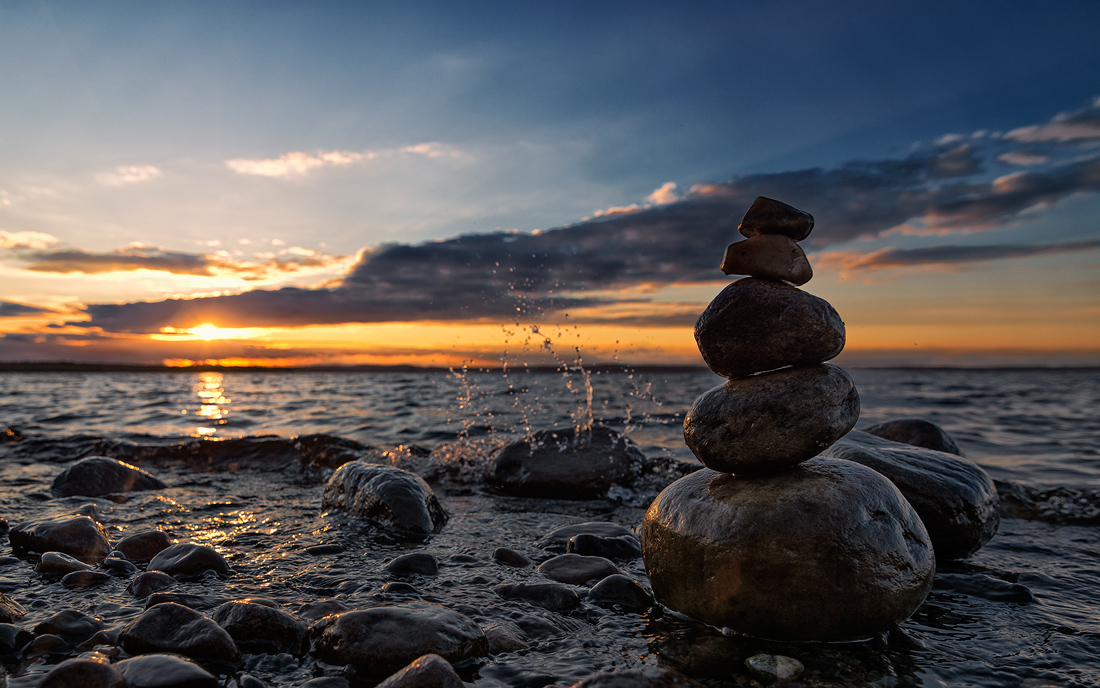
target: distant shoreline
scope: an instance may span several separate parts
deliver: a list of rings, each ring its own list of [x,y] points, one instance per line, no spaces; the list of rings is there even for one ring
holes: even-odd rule
[[[307,373],[328,372],[377,373],[450,372],[455,368],[442,366],[389,365],[356,365],[346,366],[334,365],[282,367],[272,366],[214,366],[210,365],[176,366],[100,363],[54,362],[0,362],[0,373],[13,372],[90,372],[173,373],[211,372],[228,373]],[[1100,366],[1078,365],[848,365],[842,367],[855,370],[971,371],[1100,371]],[[584,366],[585,371],[598,372],[705,372],[707,368],[701,365],[644,365],[594,364]],[[508,371],[539,372],[560,372],[561,366],[518,366],[509,366]],[[500,372],[502,367],[469,367],[469,372]]]

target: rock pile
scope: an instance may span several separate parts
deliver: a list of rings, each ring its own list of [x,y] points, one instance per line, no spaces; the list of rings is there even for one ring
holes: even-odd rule
[[[877,472],[850,461],[817,457],[854,427],[859,415],[859,398],[852,380],[841,368],[824,363],[841,352],[845,339],[844,323],[828,303],[797,288],[813,276],[799,244],[813,229],[813,216],[763,196],[752,205],[738,230],[748,238],[727,248],[722,268],[726,274],[749,275],[725,287],[699,318],[694,333],[705,363],[728,381],[698,397],[684,422],[685,442],[706,468],[672,483],[650,505],[641,530],[644,562],[656,599],[665,606],[706,623],[755,636],[783,640],[845,640],[871,637],[903,621],[921,604],[931,587],[935,560],[929,536],[917,513],[892,483]]]

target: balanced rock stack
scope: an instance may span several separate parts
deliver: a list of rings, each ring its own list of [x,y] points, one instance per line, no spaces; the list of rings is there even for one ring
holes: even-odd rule
[[[811,215],[762,196],[751,207],[738,230],[748,238],[727,248],[722,271],[749,276],[727,286],[700,316],[694,332],[705,363],[728,381],[698,397],[685,420],[685,441],[706,468],[675,481],[654,500],[645,517],[641,533],[645,566],[656,598],[665,606],[703,622],[753,636],[782,640],[848,640],[872,637],[904,620],[922,603],[931,586],[936,561],[928,535],[918,515],[894,485],[877,472],[853,462],[817,456],[852,429],[859,416],[859,398],[852,380],[841,368],[823,363],[841,352],[846,337],[842,320],[828,303],[797,288],[811,279],[811,267],[797,242],[807,237],[815,224]]]

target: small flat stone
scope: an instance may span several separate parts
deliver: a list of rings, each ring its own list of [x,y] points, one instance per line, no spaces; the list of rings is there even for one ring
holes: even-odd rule
[[[749,277],[732,282],[714,298],[697,320],[694,332],[696,341],[705,363],[716,373],[727,378],[737,378],[789,366],[812,365],[827,361],[840,353],[845,343],[844,322],[828,302],[786,283]]]
[[[762,279],[781,280],[800,286],[810,281],[813,275],[812,269],[804,251],[795,241],[785,236],[773,234],[762,234],[727,246],[721,266],[722,272],[728,275],[745,275]]]
[[[620,574],[615,574],[606,577],[590,589],[588,595],[589,601],[598,606],[609,609],[619,609],[626,612],[641,613],[652,607],[654,603],[652,594],[642,585],[628,576]]]
[[[756,678],[769,682],[783,682],[797,679],[805,670],[804,665],[796,659],[780,655],[761,653],[751,656],[745,660],[745,665]]]
[[[121,661],[115,665],[119,672],[126,680],[127,688],[218,688],[218,679],[204,668],[187,658],[172,654],[157,654],[142,655]]]
[[[488,623],[483,627],[489,646],[489,653],[493,655],[508,652],[514,652],[528,648],[530,644],[530,640],[525,632],[516,624],[507,620],[501,620]]]
[[[128,578],[140,573],[140,569],[131,561],[121,556],[113,556],[118,553],[113,553],[100,563],[100,570],[118,577]]]
[[[756,474],[784,469],[816,456],[842,437],[856,424],[860,413],[860,401],[854,382],[844,370],[833,364],[788,368],[731,380],[704,393],[696,399],[684,422],[685,443],[707,468],[727,473]]]
[[[242,652],[257,654],[261,653],[274,654],[284,653],[299,654],[301,640],[306,628],[305,624],[289,614],[268,606],[247,601],[232,601],[219,606],[211,615],[212,620],[228,632]]]
[[[437,654],[427,654],[416,659],[410,664],[382,681],[376,688],[461,688],[465,685],[455,671],[451,664]]]
[[[500,564],[517,568],[523,568],[531,565],[532,561],[522,554],[514,550],[507,548],[497,548],[492,555],[493,562]]]
[[[56,477],[51,488],[53,494],[60,497],[77,495],[95,497],[138,491],[162,489],[168,486],[163,481],[138,467],[111,458],[99,456],[85,458],[68,467]]]
[[[961,456],[965,456],[952,437],[941,427],[929,421],[915,418],[903,418],[886,421],[862,428],[861,431],[889,440]]]
[[[47,673],[37,687],[42,688],[126,688],[126,682],[118,671],[106,661],[84,658],[74,658],[63,661]]]
[[[140,564],[145,564],[152,560],[157,554],[171,546],[171,542],[167,534],[160,531],[147,531],[125,537],[115,545],[115,549],[122,553],[128,560]]]
[[[344,464],[335,471],[327,483],[322,498],[322,509],[340,509],[353,516],[365,519],[390,536],[402,540],[418,540],[440,531],[447,521],[447,516],[430,486],[416,474],[389,466],[353,461]]]
[[[221,555],[211,547],[188,543],[180,543],[169,547],[156,554],[149,563],[148,569],[161,571],[181,580],[200,578],[207,571],[212,571],[219,576],[228,576],[231,572],[230,568]]]
[[[216,623],[195,610],[173,603],[165,603],[148,608],[140,616],[125,627],[120,634],[120,644],[125,651],[132,655],[155,653],[175,653],[196,659],[202,659],[235,663],[241,659],[241,654],[229,634]]]
[[[343,546],[336,544],[325,544],[323,545],[317,545],[306,548],[307,553],[313,556],[321,556],[337,554],[341,553],[345,551]]]
[[[61,578],[62,585],[70,589],[86,589],[104,584],[112,580],[112,576],[108,573],[100,571],[88,571],[75,571],[67,574]]]
[[[603,557],[615,560],[633,560],[641,557],[641,550],[640,543],[634,535],[625,535],[614,537],[603,537],[587,533],[580,533],[569,539],[566,548],[566,552],[582,555]]]
[[[572,524],[555,529],[541,538],[538,542],[538,546],[553,551],[564,552],[569,540],[580,534],[587,534],[606,538],[635,535],[631,529],[616,523],[596,521],[598,522],[585,522]]]
[[[127,592],[136,597],[141,598],[145,598],[155,593],[170,590],[178,585],[178,581],[170,575],[160,571],[146,571],[133,578],[127,588]]]
[[[559,582],[575,585],[584,585],[622,572],[611,561],[603,557],[578,555],[566,553],[548,560],[540,565],[537,570],[546,577]]]
[[[59,661],[70,655],[72,646],[65,638],[52,634],[43,634],[36,636],[32,642],[22,650],[22,657],[23,661],[32,661],[44,657],[55,661]]]
[[[397,557],[386,564],[384,568],[390,575],[399,576],[415,575],[432,576],[438,575],[439,571],[438,561],[433,555],[422,552],[415,552]]]
[[[11,529],[9,539],[13,549],[18,552],[37,552],[42,553],[52,551],[62,552],[86,563],[99,563],[112,549],[103,526],[88,516],[80,515],[20,523]]]
[[[520,583],[518,584],[504,584],[494,587],[493,591],[502,598],[527,602],[536,606],[555,612],[565,612],[576,608],[580,603],[580,599],[576,592],[569,587],[559,583]]]
[[[44,552],[35,567],[35,572],[40,574],[61,576],[76,571],[82,571],[91,570],[91,566],[68,555],[60,552]]]
[[[36,636],[48,634],[61,637],[75,645],[90,637],[95,633],[107,627],[100,619],[88,615],[75,609],[67,609],[59,612],[39,623],[32,629]]]
[[[796,241],[805,240],[814,228],[814,219],[812,215],[780,201],[761,196],[754,201],[737,229],[742,235],[749,238],[763,234],[777,234],[786,236]]]

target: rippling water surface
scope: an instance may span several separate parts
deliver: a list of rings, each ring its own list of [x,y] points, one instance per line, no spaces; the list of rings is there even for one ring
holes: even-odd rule
[[[568,685],[597,671],[643,665],[668,666],[720,687],[749,683],[742,659],[762,650],[801,658],[809,685],[1087,686],[1100,684],[1100,619],[1100,371],[852,370],[863,401],[861,426],[896,417],[925,417],[950,431],[966,454],[1002,483],[1045,495],[1055,516],[1004,519],[997,537],[971,559],[942,566],[930,599],[903,627],[923,648],[870,643],[843,645],[785,645],[728,636],[655,610],[644,615],[613,613],[586,605],[568,617],[498,599],[490,588],[499,583],[519,581],[536,574],[494,565],[489,556],[496,547],[511,547],[538,561],[551,556],[534,543],[556,526],[586,520],[609,520],[635,527],[651,494],[585,502],[525,500],[489,495],[478,486],[479,473],[501,441],[542,428],[601,423],[627,432],[647,456],[694,462],[682,439],[682,420],[694,397],[721,381],[709,372],[513,372],[327,373],[0,373],[0,449],[0,516],[11,522],[66,513],[92,501],[115,538],[150,528],[166,530],[173,539],[210,544],[223,553],[236,571],[231,579],[187,584],[186,591],[218,598],[267,597],[292,612],[304,604],[336,598],[353,607],[387,599],[422,599],[460,608],[482,624],[520,616],[542,618],[550,629],[527,650],[494,656],[462,671],[474,686]],[[440,576],[412,580],[415,592],[387,593],[383,563],[410,547],[382,542],[350,521],[319,511],[324,472],[304,472],[288,455],[286,439],[315,433],[347,438],[385,450],[400,446],[392,460],[427,475],[450,475],[435,487],[452,519],[440,534],[413,549],[431,552],[442,562]],[[168,447],[146,466],[171,485],[166,491],[137,494],[126,502],[49,497],[49,485],[64,465],[93,452],[131,457],[135,447]],[[70,606],[114,624],[125,623],[141,611],[122,579],[88,591],[72,591],[36,575],[28,562],[0,564],[0,588],[27,606],[26,627]],[[314,676],[340,671],[304,657],[248,655],[243,670],[271,685],[295,686]],[[213,441],[248,459],[200,466],[193,461]],[[31,685],[50,665],[8,666],[12,685]],[[339,544],[343,552],[315,557],[304,550],[315,544]],[[1031,599],[1001,595],[1014,584],[1027,589]],[[639,560],[623,567],[644,581]],[[222,685],[235,686],[235,673],[227,673]]]

